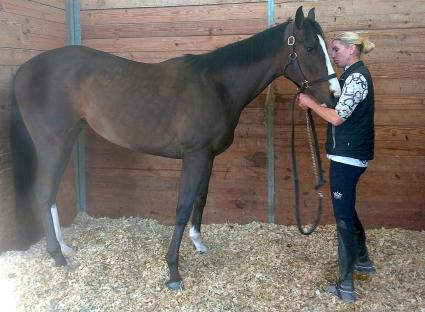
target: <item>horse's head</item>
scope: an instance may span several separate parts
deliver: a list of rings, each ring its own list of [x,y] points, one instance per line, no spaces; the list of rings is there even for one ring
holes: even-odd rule
[[[333,97],[339,97],[341,91],[339,83],[334,75],[335,73],[330,62],[321,28],[315,20],[314,8],[310,10],[306,18],[300,6],[296,13],[295,21],[289,24],[285,33],[285,39],[289,58],[288,62],[284,68],[283,74],[297,85],[302,91],[310,94],[317,98],[320,103],[331,104]]]

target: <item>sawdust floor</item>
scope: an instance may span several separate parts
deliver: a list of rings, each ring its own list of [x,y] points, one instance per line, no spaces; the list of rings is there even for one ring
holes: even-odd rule
[[[337,277],[337,250],[334,226],[322,226],[311,236],[300,235],[295,227],[257,223],[242,225],[232,224],[204,225],[202,229],[203,240],[210,250],[204,254],[196,253],[186,233],[182,243],[180,255],[180,271],[184,279],[184,290],[177,292],[166,290],[165,283],[169,277],[165,257],[173,227],[159,224],[155,221],[136,218],[115,219],[95,218],[83,214],[78,216],[72,226],[63,230],[65,241],[76,251],[68,258],[69,267],[54,267],[53,262],[45,250],[45,240],[40,241],[25,252],[16,251],[3,253],[0,257],[0,310],[5,312],[20,311],[62,311],[66,312],[125,311],[296,311],[425,311],[425,232],[396,229],[367,230],[369,251],[378,271],[372,279],[355,281],[359,300],[354,304],[341,303],[337,298],[322,291],[322,287]]]

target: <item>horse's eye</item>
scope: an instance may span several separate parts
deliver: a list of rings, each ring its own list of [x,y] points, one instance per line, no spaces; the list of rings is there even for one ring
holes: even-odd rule
[[[313,47],[306,47],[306,51],[309,53],[313,52]]]

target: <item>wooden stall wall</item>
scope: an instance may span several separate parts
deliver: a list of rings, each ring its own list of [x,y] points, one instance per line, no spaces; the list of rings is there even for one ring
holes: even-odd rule
[[[328,38],[334,33],[346,30],[360,31],[376,43],[377,49],[364,59],[374,75],[376,97],[376,159],[362,178],[358,193],[358,210],[368,227],[395,226],[419,229],[425,228],[424,208],[425,144],[424,111],[425,73],[423,1],[409,0],[403,2],[388,0],[372,2],[364,0],[355,1],[276,1],[275,9],[276,21],[283,22],[294,13],[298,6],[303,5],[305,12],[315,6],[317,20],[321,23]],[[156,1],[122,0],[81,0],[81,12],[83,44],[131,59],[146,62],[157,62],[188,53],[203,53],[249,36],[267,28],[267,1],[217,0],[162,0]],[[133,153],[112,145],[90,132],[88,139],[88,205],[90,214],[111,216],[134,215],[153,218],[171,224],[174,220],[181,161]],[[216,159],[204,218],[205,222],[234,222],[267,221],[267,149],[264,102],[266,94],[262,94],[253,101],[243,113],[237,129],[234,144]],[[293,183],[291,177],[290,156],[290,98],[296,89],[282,78],[277,81],[277,112],[275,122],[276,166],[276,210],[278,223],[293,224]],[[312,221],[316,203],[311,187],[312,180],[310,157],[305,138],[302,111],[297,111],[297,126],[299,161],[303,186],[304,222]],[[329,194],[326,187],[323,223],[333,223]],[[325,124],[317,119],[319,135],[323,147],[325,135]],[[328,173],[328,165],[322,148],[325,177]]]
[[[20,233],[24,230],[19,228],[15,213],[13,185],[12,163],[9,142],[9,120],[12,79],[19,66],[32,57],[46,50],[66,45],[67,38],[66,27],[65,0],[5,0],[0,3],[0,251],[7,250],[11,248],[24,247],[20,239]],[[60,213],[62,222],[66,224],[71,221],[75,210],[73,172],[69,167],[65,175],[58,198]]]

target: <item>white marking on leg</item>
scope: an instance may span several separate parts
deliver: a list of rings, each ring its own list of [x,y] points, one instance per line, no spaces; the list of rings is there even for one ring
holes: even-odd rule
[[[202,242],[200,236],[200,232],[197,231],[193,225],[190,230],[189,235],[195,247],[198,252],[203,253],[207,251],[208,249]]]
[[[328,75],[336,74],[331,64],[330,58],[329,57],[324,39],[319,35],[318,34],[319,41],[322,48],[325,56],[327,69],[328,71]],[[329,80],[329,84],[330,86],[329,88],[332,93],[333,91],[333,93],[335,97],[339,97],[341,94],[341,90],[340,85],[337,78],[333,78]]]
[[[63,239],[61,231],[57,207],[54,203],[51,207],[51,213],[53,221],[56,237],[61,247],[61,250],[64,255],[71,255],[73,252],[72,248],[66,245]]]

